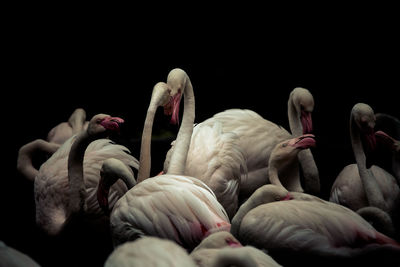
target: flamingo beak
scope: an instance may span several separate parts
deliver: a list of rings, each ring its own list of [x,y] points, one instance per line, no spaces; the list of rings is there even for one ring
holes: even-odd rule
[[[124,121],[122,118],[116,117],[107,117],[103,119],[100,124],[105,128],[112,131],[119,131],[120,127],[121,124],[125,122]]]
[[[303,134],[307,134],[312,133],[313,129],[312,121],[311,112],[310,112],[303,110],[301,112],[301,121],[303,129]]]
[[[178,124],[179,126],[179,111],[180,103],[182,95],[181,91],[178,91],[178,93],[171,97],[169,102],[165,105],[164,106],[164,114],[167,115],[171,115],[171,119],[170,123],[173,124]]]
[[[299,136],[294,143],[293,146],[300,149],[307,149],[311,147],[315,147],[316,145],[315,136],[311,134],[304,134],[306,135]]]
[[[292,200],[293,198],[293,196],[289,193],[282,199],[281,200],[283,201],[288,200]]]

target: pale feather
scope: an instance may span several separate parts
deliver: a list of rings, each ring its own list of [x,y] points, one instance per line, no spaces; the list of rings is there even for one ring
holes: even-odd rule
[[[195,178],[176,175],[163,175],[147,179],[140,183],[130,190],[120,199],[116,203],[110,217],[111,230],[113,235],[114,244],[119,244],[132,239],[136,238],[138,233],[170,239],[175,241],[179,244],[193,246],[197,245],[204,236],[202,226],[207,230],[217,228],[224,224],[229,224],[229,218],[220,203],[216,200],[215,196],[205,184],[198,186],[201,181]]]
[[[36,209],[36,223],[46,231],[57,232],[65,221],[67,216],[66,212],[69,198],[69,187],[67,167],[68,156],[72,144],[75,139],[75,135],[69,139],[40,167],[39,172],[35,180],[34,188]],[[86,204],[87,206],[87,213],[101,215],[103,214],[98,204],[96,196],[96,189],[100,176],[100,171],[103,161],[108,158],[115,158],[120,160],[128,166],[134,169],[138,169],[138,161],[131,155],[129,150],[125,147],[114,143],[108,139],[100,139],[91,143],[86,150],[83,164],[84,172],[84,177],[87,194]],[[112,207],[119,198],[127,191],[127,187],[121,180],[111,186],[109,198],[110,207]]]
[[[367,222],[354,212],[347,208],[333,203],[317,201],[290,200],[270,203],[261,205],[248,212],[241,222],[239,234],[239,238],[242,242],[266,249],[285,249],[327,256],[331,256],[352,257],[371,247],[386,246],[396,248],[396,247],[389,238],[379,233]],[[383,245],[378,243],[382,242],[387,242]]]

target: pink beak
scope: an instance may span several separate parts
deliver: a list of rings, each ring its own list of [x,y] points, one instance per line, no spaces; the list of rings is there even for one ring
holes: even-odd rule
[[[116,117],[107,117],[103,119],[100,124],[105,128],[112,131],[119,131],[120,127],[120,124],[124,123],[124,121],[122,118]]]
[[[292,200],[293,198],[291,194],[289,193],[282,199],[281,200],[283,201],[288,200]]]
[[[313,129],[312,122],[311,112],[309,112],[302,110],[301,113],[301,121],[303,129],[303,134],[305,134],[312,133]]]
[[[180,103],[182,95],[180,91],[173,97],[173,107],[171,119],[171,124],[178,124],[179,126],[179,111]]]

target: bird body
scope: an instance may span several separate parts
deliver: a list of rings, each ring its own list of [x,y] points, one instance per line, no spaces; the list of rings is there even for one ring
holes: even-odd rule
[[[331,192],[330,201],[343,205],[355,211],[367,206],[369,206],[369,204],[358,170],[357,164],[349,164],[339,173],[332,187],[333,188]],[[399,187],[395,178],[385,170],[373,164],[370,169],[374,177],[379,177],[376,181],[380,191],[382,192],[383,198],[387,206],[388,210],[393,210],[396,203],[396,198],[400,193]]]
[[[170,266],[181,267],[196,267],[196,265],[184,249],[172,241],[155,237],[144,237],[134,241],[125,243],[116,248],[109,256],[105,262],[104,267],[166,267]]]
[[[225,231],[221,231],[212,234],[205,238],[190,254],[190,255],[196,263],[198,267],[212,266],[212,262],[223,255],[227,257],[232,257],[233,254],[238,254],[242,253],[247,257],[253,259],[258,267],[275,267],[282,266],[267,254],[262,251],[255,248],[251,246],[242,246],[240,242],[230,233]]]
[[[237,144],[239,140],[236,134],[229,132],[223,132],[221,123],[211,118],[203,122],[198,124],[194,127],[189,150],[187,156],[184,174],[190,176],[195,177],[202,181],[210,187],[216,195],[217,199],[225,209],[231,219],[238,208],[238,198],[241,173],[246,173],[246,162],[241,149]],[[169,158],[174,150],[174,142],[171,148],[168,152],[163,169],[168,169]]]
[[[186,176],[174,175],[170,175],[166,174],[145,180],[131,189],[122,197],[117,202],[110,216],[110,223],[113,236],[114,246],[126,241],[135,239],[142,235],[146,235],[155,236],[172,240],[187,248],[193,248],[206,236],[212,232],[230,228],[229,218],[221,205],[216,199],[214,194],[211,189],[198,179]]]
[[[369,105],[362,103],[358,103],[353,106],[350,115],[350,134],[353,151],[356,163],[345,167],[338,175],[331,188],[330,201],[344,205],[364,215],[366,210],[370,214],[375,213],[376,220],[383,220],[387,222],[379,230],[389,235],[394,236],[392,219],[398,204],[398,199],[400,195],[400,189],[394,177],[389,173],[380,167],[372,165],[372,167],[367,166],[367,156],[376,149],[376,133],[374,132],[375,122],[375,115],[373,110]]]
[[[268,164],[270,155],[276,144],[284,140],[291,138],[292,136],[286,129],[272,122],[265,119],[255,112],[247,109],[230,109],[216,114],[212,117],[221,123],[223,131],[235,133],[238,137],[237,144],[241,150],[246,160],[247,174],[242,173],[240,181],[240,193],[242,199],[246,198],[259,187],[270,182],[268,172]],[[284,177],[281,182],[285,186],[291,191],[298,191],[303,192],[300,181],[299,167],[297,162],[290,167],[292,168],[287,168]]]
[[[34,183],[34,188],[36,211],[36,223],[46,232],[53,235],[59,233],[70,214],[68,210],[71,197],[70,192],[70,182],[68,176],[68,159],[71,148],[76,140],[77,135],[74,135],[63,144],[40,168]],[[114,143],[108,139],[99,139],[90,143],[85,152],[83,160],[83,180],[86,196],[84,200],[87,214],[98,216],[104,215],[97,202],[96,191],[100,176],[100,171],[103,161],[109,158],[115,158],[120,160],[132,168],[138,168],[138,162],[130,153],[126,147]],[[121,180],[112,187],[109,197],[110,206],[113,206],[117,200],[128,190],[126,186]]]
[[[246,244],[250,244],[260,248],[269,249],[288,250],[292,249],[322,256],[354,257],[369,249],[376,249],[382,246],[396,250],[400,253],[400,245],[392,239],[378,232],[366,221],[353,211],[335,203],[298,200],[289,200],[269,203],[258,206],[247,213],[240,224],[239,239]]]

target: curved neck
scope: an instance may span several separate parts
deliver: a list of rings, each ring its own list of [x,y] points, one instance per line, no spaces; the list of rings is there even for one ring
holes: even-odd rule
[[[278,169],[274,164],[270,161],[268,169],[269,179],[271,184],[276,185],[282,187],[284,187],[281,182],[279,178]]]
[[[388,213],[378,208],[374,207],[365,207],[358,210],[357,209],[357,213],[367,221],[372,222],[371,224],[380,232],[385,234],[389,236],[393,236],[394,235],[396,231],[393,225],[392,219],[391,218]]]
[[[85,110],[81,109],[82,108],[77,108],[71,115],[69,119],[68,118],[68,123],[70,124],[72,129],[72,133],[74,134],[78,133],[84,129],[84,126],[86,118],[86,114]]]
[[[173,174],[182,175],[184,174],[187,155],[189,149],[191,137],[193,131],[193,127],[195,116],[195,100],[192,85],[188,77],[184,90],[183,94],[184,98],[184,110],[182,122],[177,136],[173,154],[172,154],[168,170],[167,171],[168,174]]]
[[[77,213],[84,210],[84,206],[86,197],[86,190],[84,182],[83,169],[83,163],[85,151],[88,146],[95,138],[89,135],[86,130],[77,135],[74,142],[71,147],[68,158],[68,169],[69,189],[70,197],[68,209],[69,215]]]
[[[310,149],[306,149],[299,152],[298,157],[299,163],[300,163],[304,178],[304,186],[306,191],[312,194],[319,194],[320,190],[319,172],[314,159],[312,153]],[[293,94],[291,93],[289,97],[288,106],[288,117],[290,129],[293,137],[301,136],[303,133],[303,128],[300,115],[297,111],[294,104],[293,99]]]
[[[362,144],[359,130],[354,120],[353,114],[351,114],[350,119],[350,130],[351,142],[355,159],[358,167],[359,174],[369,205],[383,209],[385,211],[387,210],[385,201],[384,201],[382,193],[378,184],[371,170],[366,168],[366,158]]]
[[[138,183],[150,177],[151,165],[151,145],[152,131],[154,120],[155,114],[162,98],[162,94],[156,92],[152,93],[152,97],[148,109],[146,117],[142,134],[141,144],[140,157],[140,161],[137,180]]]
[[[265,204],[270,202],[270,195],[271,193],[267,190],[266,189],[271,185],[264,185],[257,189],[240,207],[234,216],[231,221],[231,232],[234,236],[238,236],[239,231],[242,220],[247,213],[251,210],[255,208],[260,205]]]
[[[108,199],[110,187],[115,184],[118,179],[120,179],[124,182],[128,189],[128,190],[135,186],[136,182],[134,177],[132,173],[124,163],[117,159],[113,158],[109,158],[103,162],[102,168],[100,172],[100,180],[97,189],[97,194],[96,192],[98,202],[100,207],[107,216],[110,212]]]
[[[291,93],[289,97],[288,104],[288,117],[290,130],[291,132],[293,137],[295,137],[299,136],[303,134],[303,129],[300,116],[297,111],[293,102],[293,93]]]
[[[17,170],[27,178],[32,181],[34,181],[36,176],[39,172],[33,165],[32,160],[33,154],[38,151],[42,151],[47,153],[52,154],[61,146],[55,143],[51,143],[41,139],[38,139],[33,141],[26,144],[20,148],[18,152],[17,165]]]

